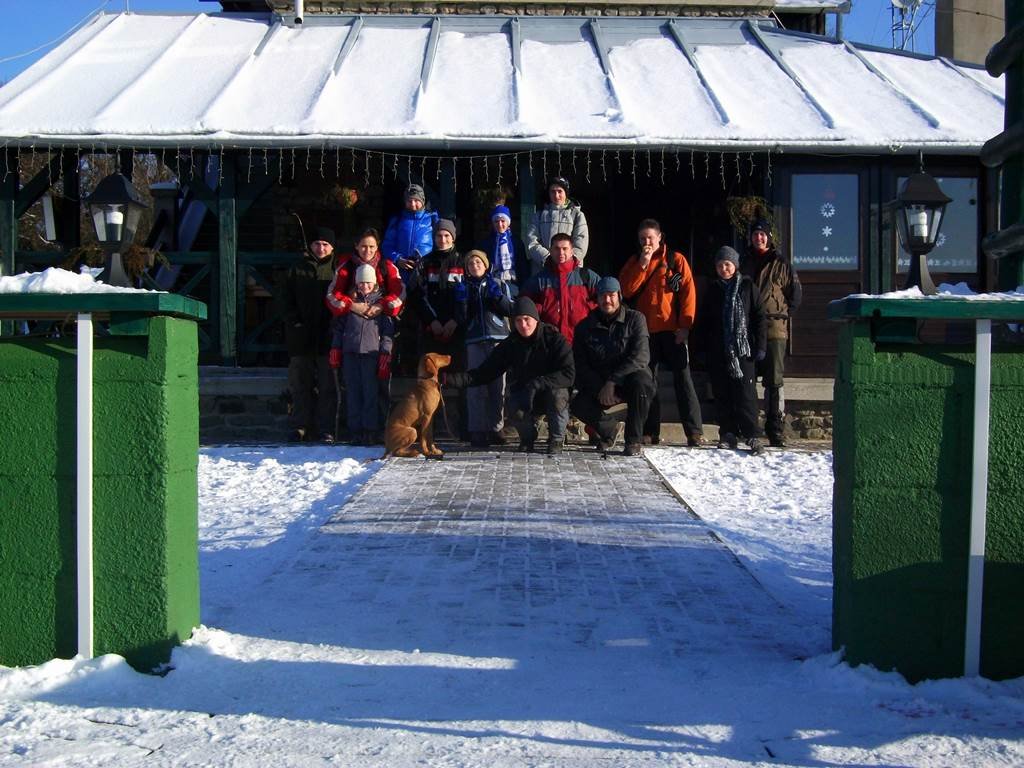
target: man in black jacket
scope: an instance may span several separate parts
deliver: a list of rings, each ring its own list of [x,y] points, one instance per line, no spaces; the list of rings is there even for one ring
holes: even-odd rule
[[[617,421],[625,410],[625,442],[624,455],[635,456],[641,453],[642,430],[656,388],[648,365],[650,358],[648,329],[643,314],[623,306],[620,285],[615,277],[604,277],[597,284],[598,306],[576,327],[573,345],[578,393],[572,404],[572,412],[596,432],[600,441],[599,449],[607,453],[616,440]]]
[[[481,365],[465,374],[448,374],[446,383],[460,387],[486,384],[507,373],[508,403],[511,424],[516,428],[520,438],[519,452],[532,452],[537,436],[537,418],[547,416],[549,434],[547,446],[547,454],[558,454],[562,452],[569,411],[569,395],[575,372],[573,354],[568,343],[555,327],[541,322],[535,303],[529,297],[519,297],[512,311],[514,332],[498,344]]]
[[[298,261],[290,267],[285,278],[281,298],[289,363],[288,378],[292,401],[289,441],[294,442],[319,440],[330,443],[334,442],[335,422],[337,414],[337,394],[333,375],[328,360],[332,316],[325,302],[327,291],[338,267],[337,258],[334,252],[335,236],[331,228],[317,227],[314,232],[308,249]]]

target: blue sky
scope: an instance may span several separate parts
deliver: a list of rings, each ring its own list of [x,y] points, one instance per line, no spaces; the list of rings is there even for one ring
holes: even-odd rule
[[[0,81],[9,81],[53,47],[49,46],[29,55],[5,60],[45,45],[58,38],[101,6],[110,11],[123,11],[127,4],[131,10],[160,10],[190,12],[215,11],[220,9],[220,3],[206,0],[109,0],[104,4],[103,0],[0,0]],[[850,40],[887,46],[891,44],[891,20],[888,0],[853,0],[853,10],[844,21],[845,36]],[[929,13],[917,36],[917,50],[931,52],[933,45],[933,13]]]

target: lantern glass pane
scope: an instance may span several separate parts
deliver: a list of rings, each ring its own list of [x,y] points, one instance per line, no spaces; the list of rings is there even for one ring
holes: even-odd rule
[[[105,206],[99,205],[91,205],[90,210],[95,232],[100,242],[106,242],[107,235],[105,213]]]

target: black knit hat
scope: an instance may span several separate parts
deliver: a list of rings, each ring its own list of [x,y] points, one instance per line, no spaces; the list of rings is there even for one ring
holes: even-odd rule
[[[558,186],[565,190],[567,195],[571,192],[569,181],[564,177],[556,176],[549,179],[547,185],[547,189],[550,190],[554,186]]]
[[[323,241],[329,243],[334,248],[336,244],[336,239],[334,231],[332,229],[325,227],[315,227],[313,230],[313,235],[310,239],[310,243],[318,241]]]
[[[757,231],[761,231],[770,237],[771,235],[771,224],[764,218],[754,219],[751,225],[749,234],[752,234]]]
[[[512,313],[512,317],[523,316],[527,316],[539,321],[540,317],[535,303],[530,297],[520,296],[515,302]]]

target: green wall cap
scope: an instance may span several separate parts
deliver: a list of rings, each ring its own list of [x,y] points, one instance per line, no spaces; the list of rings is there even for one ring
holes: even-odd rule
[[[111,314],[124,313],[172,316],[195,320],[205,320],[207,316],[207,307],[205,303],[178,294],[159,292],[94,293],[62,294],[27,293],[0,294],[0,317],[23,319],[59,319],[70,313],[93,313],[100,319],[107,319]]]
[[[842,299],[831,301],[828,306],[828,319],[838,321],[849,321],[871,317],[915,318],[960,320],[977,319],[1010,320],[1024,320],[1024,301],[975,299],[955,297],[910,299],[893,299],[849,296]]]

